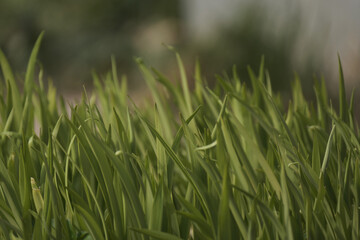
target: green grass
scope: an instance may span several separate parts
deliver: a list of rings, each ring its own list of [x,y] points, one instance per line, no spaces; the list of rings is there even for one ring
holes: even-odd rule
[[[179,66],[179,84],[174,84],[156,70],[148,68],[140,58],[136,60],[155,103],[148,101],[140,109],[128,98],[126,79],[118,80],[115,59],[112,60],[113,71],[101,78],[94,73],[95,89],[91,96],[84,92],[82,100],[68,112],[65,101],[57,97],[55,89],[50,84],[48,90],[43,88],[42,70],[36,71],[36,59],[42,36],[36,43],[30,58],[21,92],[4,54],[0,50],[0,63],[3,76],[0,86],[0,239],[245,239],[359,239],[359,200],[360,188],[359,169],[360,149],[358,128],[353,113],[353,94],[349,104],[346,99],[342,70],[340,64],[340,109],[333,109],[323,81],[315,81],[316,103],[308,102],[303,96],[300,82],[297,78],[292,85],[292,98],[287,108],[283,107],[281,97],[272,91],[270,79],[262,61],[258,74],[249,68],[250,89],[237,76],[235,67],[232,76],[218,76],[216,87],[208,88],[201,75],[200,65],[196,63],[194,91],[190,90],[181,58],[175,53]],[[37,135],[33,128],[37,122],[41,127]]]

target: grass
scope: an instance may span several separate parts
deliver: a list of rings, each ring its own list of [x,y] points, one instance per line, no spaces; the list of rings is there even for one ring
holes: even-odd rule
[[[360,152],[359,133],[353,113],[354,97],[347,103],[341,66],[339,86],[340,108],[336,112],[328,98],[324,81],[315,81],[316,103],[309,102],[303,97],[300,81],[296,78],[292,85],[292,97],[286,111],[280,96],[272,92],[270,79],[262,61],[258,74],[249,68],[250,89],[237,76],[235,67],[232,76],[218,76],[216,87],[209,89],[201,76],[200,64],[196,64],[194,92],[189,89],[181,57],[175,52],[179,67],[180,84],[174,84],[156,70],[148,68],[140,58],[136,60],[154,100],[140,109],[128,98],[126,79],[119,81],[114,58],[112,71],[102,78],[94,74],[95,91],[90,97],[84,91],[82,101],[67,111],[65,101],[56,95],[56,91],[50,84],[47,90],[43,87],[42,70],[36,71],[36,58],[42,38],[41,34],[31,54],[23,85],[24,89],[20,91],[4,54],[0,50],[0,64],[4,79],[0,84],[0,239],[226,239],[359,239],[359,195],[360,191],[359,166]],[[40,125],[40,132],[36,134],[34,128],[37,121]]]

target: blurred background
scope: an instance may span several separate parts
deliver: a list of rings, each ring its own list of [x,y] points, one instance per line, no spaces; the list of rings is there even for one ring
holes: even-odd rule
[[[266,67],[269,71],[274,89],[287,93],[296,71],[303,83],[305,94],[311,96],[314,76],[323,77],[328,81],[328,87],[332,94],[336,97],[338,76],[337,52],[340,54],[344,69],[346,85],[349,90],[360,84],[360,1],[356,0],[337,1],[333,0],[305,0],[299,1],[277,0],[170,0],[147,1],[133,0],[65,0],[59,1],[37,0],[0,0],[0,48],[4,51],[19,79],[24,76],[27,62],[34,43],[41,31],[45,29],[45,36],[38,56],[47,76],[64,95],[75,95],[81,91],[84,84],[88,90],[92,84],[91,70],[103,74],[110,70],[110,55],[115,56],[119,72],[128,76],[130,88],[133,92],[144,90],[144,85],[133,58],[140,55],[149,66],[155,67],[173,80],[178,80],[178,72],[174,55],[162,43],[174,46],[181,54],[191,80],[195,60],[199,58],[204,76],[210,82],[215,79],[214,73],[231,72],[232,65],[236,64],[241,78],[247,80],[247,64],[257,70],[260,63],[261,55],[265,55]]]

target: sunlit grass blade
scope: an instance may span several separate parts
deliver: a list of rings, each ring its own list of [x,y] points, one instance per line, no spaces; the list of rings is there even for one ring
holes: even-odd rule
[[[345,122],[349,121],[348,120],[348,109],[346,95],[345,86],[344,77],[340,56],[338,55],[339,74],[339,102],[340,100],[339,106],[339,110],[340,118]]]
[[[330,158],[330,153],[332,145],[333,137],[333,136],[335,132],[335,126],[334,124],[330,134],[327,144],[323,160],[319,178],[323,177],[322,176],[325,172],[328,162]]]
[[[14,116],[14,120],[16,124],[17,127],[20,122],[20,120],[22,112],[22,107],[21,96],[19,91],[12,71],[8,61],[1,49],[0,50],[0,64],[2,72],[4,76],[4,79],[7,85],[8,94],[8,98],[12,100],[11,101],[12,107],[11,105],[9,106],[13,108]],[[2,88],[0,88],[1,90],[2,92]]]
[[[179,53],[171,46],[166,45],[169,49],[170,50],[174,51],[177,61],[179,71],[180,75],[181,84],[185,102],[187,110],[188,111],[184,113],[187,118],[193,111],[192,105],[190,92],[188,84],[188,82],[184,65]]]
[[[34,83],[35,67],[37,57],[41,43],[42,39],[44,35],[44,32],[42,32],[39,36],[35,44],[31,53],[26,72],[24,85],[26,94],[27,95],[29,96],[34,88],[35,82]]]

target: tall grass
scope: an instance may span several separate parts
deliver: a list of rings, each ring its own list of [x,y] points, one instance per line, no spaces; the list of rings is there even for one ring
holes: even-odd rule
[[[262,61],[258,74],[249,68],[250,89],[237,77],[235,67],[231,76],[218,77],[217,85],[210,89],[202,79],[199,64],[196,65],[194,91],[190,90],[181,58],[175,52],[179,67],[180,84],[174,84],[154,69],[150,69],[138,58],[137,62],[155,103],[150,101],[139,109],[127,95],[126,79],[119,80],[114,59],[112,72],[101,78],[94,73],[95,91],[90,97],[84,91],[82,101],[71,107],[71,113],[67,112],[65,101],[57,97],[55,89],[50,85],[47,91],[43,86],[42,71],[36,72],[36,59],[42,37],[41,34],[31,54],[23,85],[24,89],[20,91],[4,54],[0,50],[0,61],[3,77],[0,88],[0,238],[11,239],[359,239],[359,195],[360,191],[359,168],[359,132],[353,115],[354,97],[347,103],[341,66],[339,86],[340,110],[333,109],[323,80],[315,82],[316,103],[308,102],[303,96],[300,82],[297,78],[292,85],[292,98],[286,111],[280,97],[272,91],[270,78]],[[36,135],[34,128],[36,122],[40,123],[40,132]]]

